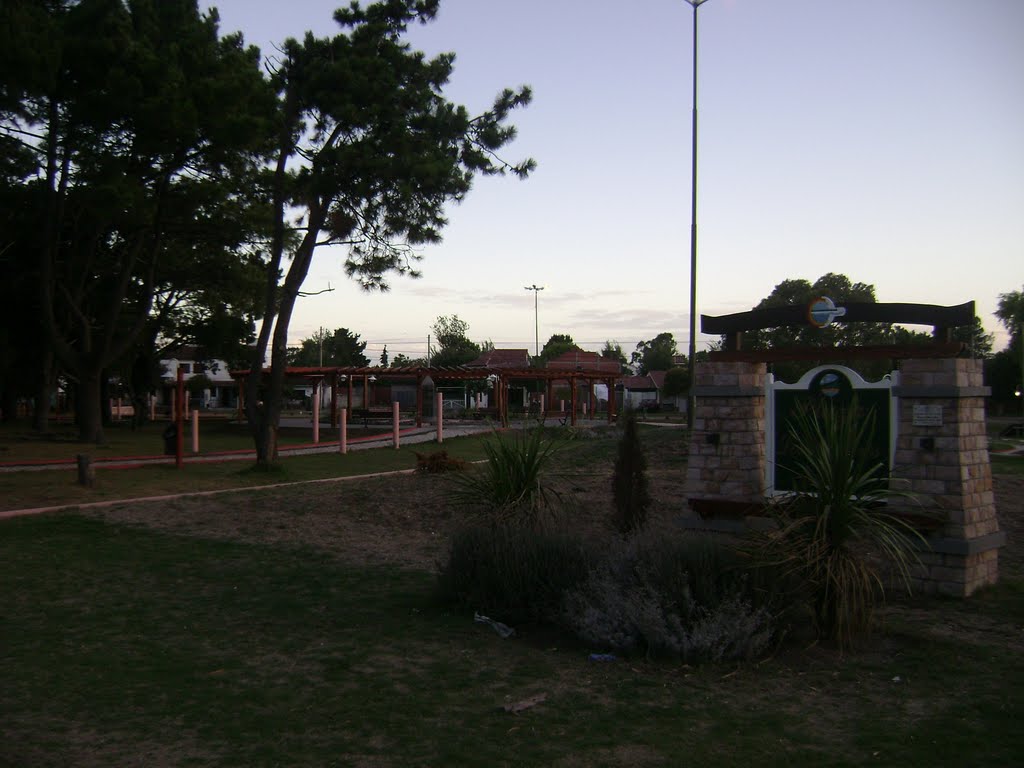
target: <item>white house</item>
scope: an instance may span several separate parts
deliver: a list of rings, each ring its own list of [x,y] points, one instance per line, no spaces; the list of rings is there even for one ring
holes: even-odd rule
[[[162,385],[157,394],[157,406],[169,407],[172,399],[171,395],[176,383],[177,371],[181,369],[186,383],[195,376],[204,375],[210,382],[211,386],[199,392],[190,392],[190,400],[193,405],[203,408],[233,408],[237,406],[238,395],[237,384],[230,375],[227,363],[220,359],[204,360],[198,348],[190,344],[171,351],[176,356],[161,359],[162,373]]]

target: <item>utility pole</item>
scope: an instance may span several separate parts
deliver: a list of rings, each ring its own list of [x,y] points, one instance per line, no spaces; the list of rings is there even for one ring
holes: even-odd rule
[[[538,300],[540,291],[544,290],[545,286],[538,286],[534,284],[530,286],[524,286],[525,290],[533,291],[535,295],[535,357],[539,357],[539,315],[538,311],[539,305]]]
[[[688,428],[692,430],[694,422],[694,415],[696,400],[693,390],[696,347],[697,310],[696,303],[697,259],[697,145],[698,126],[697,107],[697,33],[698,9],[706,0],[684,0],[693,7],[693,33],[692,132],[691,181],[691,228],[690,251],[690,334],[688,356],[688,364],[690,380],[690,390],[688,394],[687,420]]]

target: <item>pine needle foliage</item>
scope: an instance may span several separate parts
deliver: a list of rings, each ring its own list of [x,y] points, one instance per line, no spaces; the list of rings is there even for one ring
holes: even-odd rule
[[[623,420],[623,433],[619,443],[612,481],[615,513],[613,521],[616,529],[623,535],[628,537],[641,531],[646,523],[651,500],[646,473],[647,463],[643,446],[640,439],[636,413],[633,409],[624,411]]]

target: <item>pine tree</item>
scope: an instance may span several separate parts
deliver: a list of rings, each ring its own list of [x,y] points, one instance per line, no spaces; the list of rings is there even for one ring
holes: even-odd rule
[[[623,434],[619,442],[612,483],[615,509],[614,523],[617,530],[625,536],[629,536],[642,530],[646,523],[648,510],[651,501],[646,474],[647,461],[639,435],[636,414],[634,410],[627,410],[623,415],[624,425]]]

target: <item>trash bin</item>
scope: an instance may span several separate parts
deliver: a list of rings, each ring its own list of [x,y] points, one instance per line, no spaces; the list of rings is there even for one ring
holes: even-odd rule
[[[163,432],[164,450],[164,455],[172,456],[177,454],[177,437],[178,433],[176,424],[172,422]]]

